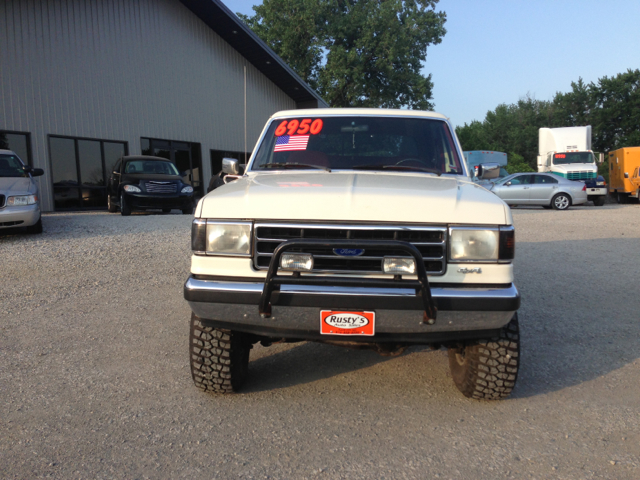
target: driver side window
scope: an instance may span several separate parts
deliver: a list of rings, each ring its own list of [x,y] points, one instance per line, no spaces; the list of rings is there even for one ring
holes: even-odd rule
[[[514,177],[511,181],[512,186],[513,185],[523,185],[530,184],[530,175],[521,175]]]

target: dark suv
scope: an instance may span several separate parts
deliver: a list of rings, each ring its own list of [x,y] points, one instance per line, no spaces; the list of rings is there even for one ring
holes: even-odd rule
[[[162,209],[163,212],[168,213],[173,209],[180,209],[183,214],[193,214],[194,204],[194,190],[192,186],[183,182],[181,174],[172,162],[161,157],[145,156],[126,156],[118,160],[109,178],[107,186],[107,200],[109,212],[116,212],[119,206],[122,215],[130,215],[132,210]]]

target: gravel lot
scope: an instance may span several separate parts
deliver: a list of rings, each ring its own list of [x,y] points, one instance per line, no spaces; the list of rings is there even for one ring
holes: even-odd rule
[[[520,318],[523,341],[523,365],[513,397],[499,402],[473,401],[461,396],[450,379],[446,352],[415,347],[398,358],[310,343],[254,348],[251,358],[251,374],[244,392],[233,396],[208,396],[193,387],[188,368],[188,306],[182,297],[182,285],[188,273],[190,217],[181,215],[112,215],[104,213],[45,214],[43,236],[0,235],[0,476],[4,478],[252,478],[256,479],[493,478],[639,479],[640,473],[640,327],[638,309],[640,286],[640,205],[579,206],[563,213],[535,208],[513,209],[517,233],[516,279],[523,298]]]

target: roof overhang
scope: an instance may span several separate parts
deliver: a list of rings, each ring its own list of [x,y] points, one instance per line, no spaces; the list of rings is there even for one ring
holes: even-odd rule
[[[179,0],[189,9],[271,81],[296,102],[297,108],[320,108],[328,106],[320,96],[295,73],[281,58],[227,7],[219,0]]]

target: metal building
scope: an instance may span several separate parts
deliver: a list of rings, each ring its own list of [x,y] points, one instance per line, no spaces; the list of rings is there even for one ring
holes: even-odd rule
[[[35,167],[45,169],[45,176],[39,177],[43,211],[106,207],[105,182],[117,158],[126,154],[152,154],[172,159],[197,191],[203,192],[210,177],[219,171],[222,156],[244,157],[245,148],[250,153],[266,120],[273,112],[284,109],[324,107],[324,101],[253,33],[220,0],[1,0],[0,5],[0,148],[10,148]]]

